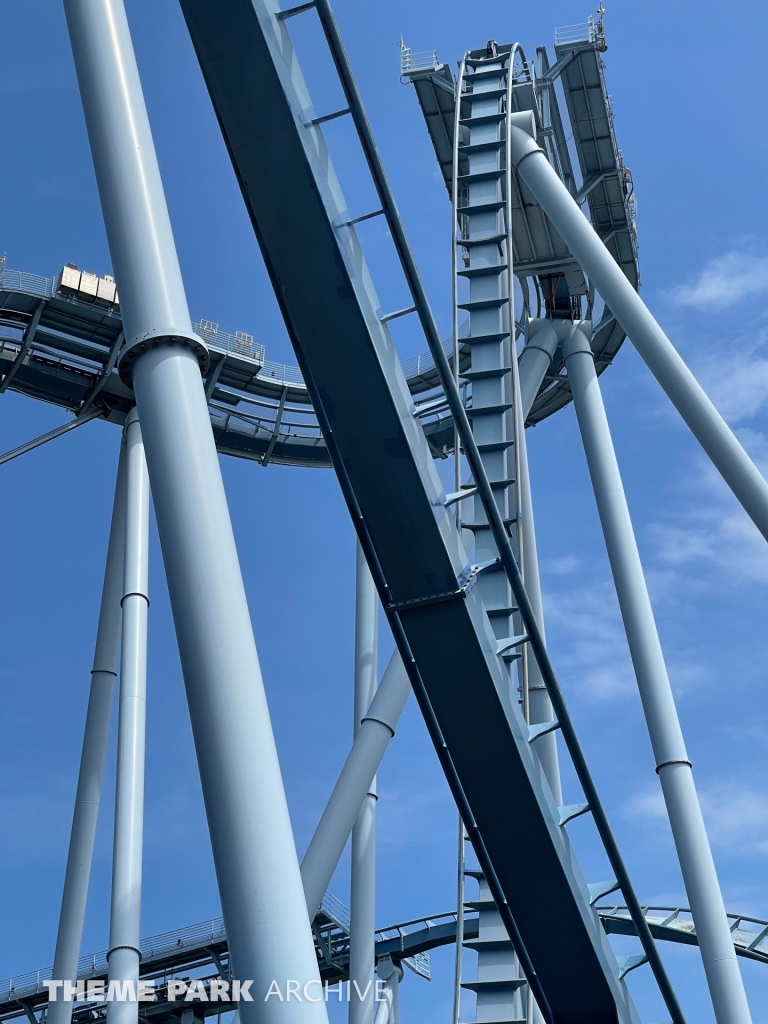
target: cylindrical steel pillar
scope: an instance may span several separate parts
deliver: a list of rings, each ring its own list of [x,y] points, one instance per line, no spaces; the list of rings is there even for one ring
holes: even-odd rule
[[[718,881],[651,606],[589,343],[582,331],[575,327],[563,344],[570,384],[636,677],[683,876],[718,1024],[748,1024],[751,1019]]]
[[[375,1024],[400,1024],[400,996],[399,987],[403,977],[403,968],[399,962],[395,962],[389,957],[385,957],[379,962],[377,973],[384,983],[381,994],[385,997],[380,1001],[375,1020]]]
[[[532,137],[519,127],[512,127],[512,156],[518,172],[633,343],[642,357],[735,495],[762,534],[768,539],[768,485],[602,242]]]
[[[537,550],[525,432],[521,429],[519,440],[519,459],[521,478],[521,507],[525,540],[522,556],[523,578],[534,615],[541,631],[544,636],[544,618]],[[554,717],[552,706],[544,680],[535,658],[528,657],[529,724],[534,725],[551,721]],[[561,806],[563,801],[555,730],[536,739],[534,746],[557,805]]]
[[[374,777],[365,796],[352,832],[349,968],[350,991],[349,1024],[373,1024],[375,1009],[373,982],[375,966],[376,808],[376,781]],[[357,737],[363,720],[371,705],[376,689],[378,654],[378,596],[359,541],[356,546],[356,601],[354,675],[354,716],[353,739]]]
[[[252,981],[253,1002],[242,1001],[239,1010],[245,1024],[293,1021],[324,1023],[327,1019],[324,1003],[263,1001],[271,983],[317,982],[319,974],[285,797],[235,544],[200,374],[207,353],[193,333],[126,16],[123,0],[65,0],[65,7],[112,260],[120,294],[126,341],[120,360],[121,376],[134,383],[211,837],[215,867],[236,978]]]
[[[144,799],[147,643],[149,523],[149,483],[140,425],[135,407],[126,421],[126,502],[122,618],[122,636],[113,866],[108,973],[110,982],[132,983],[133,998],[107,1002],[107,1024],[138,1024],[138,1004],[136,990],[139,975]]]
[[[521,419],[525,421],[559,342],[558,334],[550,321],[539,319],[528,321],[526,344],[519,358],[519,371],[521,402]],[[529,599],[540,630],[544,635],[544,622],[542,598],[525,431],[521,429],[519,443],[519,460],[521,480],[521,509],[525,541],[522,554],[522,573]],[[531,725],[553,720],[552,705],[540,670],[535,658],[528,657],[529,721]],[[534,744],[557,805],[562,805],[562,793],[558,759],[556,734],[554,731],[538,738]]]
[[[545,374],[549,368],[559,340],[558,335],[550,320],[539,319],[528,321],[526,343],[519,357],[519,372],[522,418],[524,423],[527,418]]]
[[[125,521],[125,446],[123,442],[120,450],[113,508],[85,728],[52,975],[57,980],[76,981],[101,793],[114,687],[120,643],[122,617],[120,603],[123,592]],[[47,1019],[52,1024],[70,1024],[72,1003],[59,992],[58,1000],[49,1004]]]
[[[395,650],[383,675],[373,700],[362,722],[347,758],[301,864],[301,870],[308,912],[313,918],[318,909],[391,738],[411,690],[410,682],[398,651]]]

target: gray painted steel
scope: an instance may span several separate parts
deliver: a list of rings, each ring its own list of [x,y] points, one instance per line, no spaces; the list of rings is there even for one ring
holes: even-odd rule
[[[559,337],[552,321],[529,319],[525,346],[519,357],[519,368],[522,420],[527,420],[535,397],[538,393],[559,342]],[[519,440],[520,449],[519,456],[521,479],[521,509],[525,542],[522,555],[523,578],[535,617],[541,631],[545,636],[542,595],[537,550],[535,524],[525,432],[521,430]],[[552,721],[554,717],[552,706],[541,671],[535,658],[528,658],[529,721],[531,725]],[[563,801],[558,758],[556,732],[542,735],[536,742],[537,752],[556,802],[560,806]]]
[[[637,681],[686,889],[692,909],[706,975],[718,1024],[751,1019],[717,876],[650,601],[588,339],[583,328],[575,325],[562,343],[571,389]]]
[[[120,425],[134,403],[134,393],[121,379],[113,361],[122,342],[121,306],[85,300],[81,293],[72,293],[62,283],[62,274],[52,279],[0,266],[0,371],[4,385],[14,365],[18,368],[8,387],[24,395],[80,413],[85,409]],[[331,463],[299,368],[264,359],[259,345],[246,355],[238,349],[237,339],[218,328],[214,331],[203,321],[191,326],[208,351],[211,364],[206,376],[206,394],[213,433],[220,453],[264,463],[268,451],[268,462],[297,466],[329,468]],[[453,444],[453,425],[444,402],[434,402],[438,380],[434,361],[428,352],[402,361],[409,388],[419,404],[431,404],[433,411],[421,416],[434,458],[445,458]],[[468,363],[467,345],[460,339],[460,366]],[[34,337],[28,329],[42,308]],[[17,363],[26,338],[29,344],[22,362]],[[450,338],[443,344],[453,347]]]
[[[453,271],[454,325],[458,324],[458,308],[469,310],[470,366],[460,374],[472,384],[471,427],[498,511],[507,526],[516,558],[521,564],[527,537],[521,519],[521,493],[519,435],[524,433],[515,342],[514,232],[520,233],[520,210],[515,210],[515,188],[507,153],[507,111],[513,108],[516,88],[514,66],[516,57],[525,62],[518,44],[471,52],[461,60],[455,89],[462,100],[457,104],[451,191],[455,229]],[[475,995],[475,1020],[523,1021],[529,990],[498,908],[488,896],[489,905],[481,914],[481,936],[493,935],[493,943],[482,941],[473,947],[477,954],[476,981],[460,983]],[[501,562],[478,579],[477,589],[498,641],[525,633]],[[481,564],[498,558],[499,550],[479,493],[467,503],[473,510],[468,522],[462,515],[458,522],[474,534],[475,560]],[[528,652],[524,646],[506,653],[510,698],[521,700],[524,719],[529,723]],[[481,892],[489,890],[483,873],[476,874]]]
[[[214,952],[226,969],[227,945],[222,918],[142,939],[141,978],[160,978],[187,974],[192,970],[212,966],[211,975],[219,976]],[[379,929],[376,934],[376,958],[405,956],[415,968],[418,955],[455,942],[457,931],[457,912],[452,911],[411,920]],[[0,1021],[27,1017],[28,1007],[36,1011],[50,1005],[41,979],[51,977],[52,969],[48,968],[0,981]],[[331,983],[346,978],[345,965],[348,954],[348,932],[341,917],[345,908],[331,898],[315,922],[327,942],[331,958],[328,962],[318,943],[317,950],[321,965],[321,975]],[[697,936],[687,908],[670,906],[645,908],[645,918],[655,939],[693,946],[697,945]],[[729,913],[735,951],[740,956],[768,966],[768,921]],[[636,935],[634,923],[624,906],[597,906],[597,911],[607,934]],[[143,1012],[150,1024],[174,1024],[184,1003],[164,1003],[162,990],[158,1002],[144,1005]],[[102,979],[106,977],[106,953],[99,952],[81,957],[79,978]],[[89,1004],[74,1013],[75,1024],[101,1024],[107,1006]],[[478,917],[472,912],[465,918],[463,934],[467,941],[478,938]],[[212,1002],[198,1005],[207,1017],[233,1009],[233,1005]]]
[[[383,991],[385,998],[379,1005],[376,1013],[375,1024],[400,1024],[400,985],[403,975],[403,969],[400,964],[388,956],[379,961],[377,968],[377,973],[384,982]]]
[[[133,998],[109,1002],[107,1015],[108,1024],[138,1024],[139,1014],[136,986],[139,976],[141,929],[146,711],[149,528],[149,480],[138,414],[134,409],[126,421],[125,436],[126,496],[123,588],[121,602],[122,628],[114,837],[110,927],[109,982],[132,983]]]
[[[125,445],[121,444],[100,609],[80,765],[53,966],[51,979],[73,981],[77,979],[79,960],[102,785],[121,635],[125,534]],[[47,1020],[53,1024],[69,1024],[73,1004],[61,997],[50,1005]]]
[[[543,605],[537,551],[535,527],[525,433],[520,432],[521,507],[525,536],[522,564],[524,580],[535,618],[543,635],[545,635]],[[554,719],[552,704],[541,671],[535,658],[528,658],[529,725],[548,723]],[[561,806],[563,802],[557,747],[556,731],[541,735],[536,741],[536,751],[556,803]]]
[[[768,539],[768,485],[612,257],[548,162],[544,153],[530,136],[518,127],[513,132],[513,157],[518,173],[566,240],[570,248],[652,372],[761,533]]]
[[[411,685],[397,649],[392,656],[369,708],[364,718],[301,864],[301,871],[309,915],[313,916],[317,912],[375,776],[411,690]]]
[[[519,360],[521,397],[524,419],[528,419],[534,401],[546,373],[550,366],[559,342],[558,334],[552,321],[541,319],[528,320],[526,335],[526,343]]]
[[[188,700],[222,906],[227,926],[236,978],[253,980],[254,1001],[240,1006],[244,1024],[287,1020],[323,1024],[328,1018],[322,1003],[285,1004],[263,998],[273,980],[319,981],[319,976],[293,838],[240,569],[200,374],[201,344],[193,334],[130,35],[122,0],[67,0],[65,6],[112,260],[120,293],[126,343],[120,374],[133,378]]]
[[[352,832],[351,849],[350,941],[349,972],[351,985],[349,1009],[349,1024],[373,1024],[375,1009],[374,993],[376,884],[376,781],[374,777],[365,796]],[[356,577],[353,740],[357,737],[375,694],[378,669],[378,596],[361,547],[356,543]]]
[[[571,194],[578,194],[555,85],[558,78],[562,85],[573,144],[586,187],[579,193],[597,230],[635,288],[639,280],[631,179],[624,165],[614,131],[612,107],[602,71],[600,52],[605,48],[601,22],[585,26],[580,38],[556,49],[558,60],[551,68],[544,46],[537,49],[540,65],[539,76],[532,82],[525,63],[518,64],[510,109],[514,112],[530,111],[534,115],[537,139]],[[515,273],[522,281],[524,298],[529,295],[529,282],[540,297],[541,286],[535,279],[563,273],[572,296],[588,292],[580,267],[557,230],[522,182],[515,187]],[[405,71],[415,88],[445,184],[450,194],[452,186],[451,166],[456,119],[455,85],[448,65]],[[559,353],[551,362],[549,378],[543,384],[529,410],[529,422],[536,424],[571,401]],[[626,334],[608,308],[594,329],[593,342],[598,374],[608,367],[623,343]],[[462,167],[466,166],[467,154],[462,156]]]
[[[354,489],[356,522],[370,537],[387,586],[387,611],[402,625],[431,705],[421,709],[434,715],[525,944],[558,1022],[636,1020],[636,1016],[598,923],[537,759],[530,748],[519,710],[511,700],[488,620],[475,592],[461,589],[470,569],[434,472],[422,428],[413,419],[412,404],[355,235],[318,126],[311,124],[311,106],[283,23],[272,5],[232,0],[212,6],[199,0],[183,0],[182,7],[288,329],[314,399],[326,418],[324,430],[335,451],[336,468]],[[554,945],[541,913],[542,900],[561,923],[561,942]]]

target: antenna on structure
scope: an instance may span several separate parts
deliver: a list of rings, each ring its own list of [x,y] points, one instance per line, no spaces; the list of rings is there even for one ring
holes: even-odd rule
[[[596,41],[598,52],[606,52],[608,48],[605,37],[604,20],[605,9],[601,0],[597,10],[598,18],[596,29]]]

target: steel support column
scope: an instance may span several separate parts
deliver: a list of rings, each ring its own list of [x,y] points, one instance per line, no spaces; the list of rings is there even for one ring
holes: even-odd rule
[[[350,985],[349,1024],[373,1024],[375,1007],[373,985],[375,965],[376,806],[377,799],[375,775],[369,786],[352,831],[349,972]],[[378,651],[378,596],[359,541],[356,545],[356,596],[354,694],[354,739],[358,736],[361,725],[369,709],[376,690]]]
[[[525,432],[521,430],[519,434],[519,459],[521,479],[521,508],[525,542],[522,554],[522,568],[526,588],[534,615],[541,631],[544,636],[544,618],[537,550]],[[554,717],[552,705],[541,671],[535,658],[529,657],[528,664],[529,724],[534,725],[551,721]],[[563,802],[557,747],[556,732],[554,731],[537,738],[535,748],[557,805],[561,806]]]
[[[126,499],[122,619],[122,637],[113,864],[108,978],[110,982],[130,983],[133,987],[133,998],[107,1002],[107,1024],[138,1024],[138,1004],[136,990],[139,976],[144,800],[147,645],[149,523],[149,481],[138,413],[134,407],[126,422]]]
[[[384,754],[395,731],[396,725],[411,690],[410,682],[397,649],[392,656],[371,704],[362,722],[347,758],[301,864],[301,871],[309,916],[314,917],[332,877]]]
[[[114,686],[116,676],[121,634],[125,528],[125,445],[121,443],[99,618],[82,750],[52,974],[53,979],[76,982],[102,785]],[[47,1019],[50,1024],[69,1024],[73,1003],[60,997],[49,1004]]]
[[[271,982],[320,982],[287,807],[234,539],[200,374],[208,355],[193,332],[125,12],[123,0],[64,0],[67,19],[113,265],[119,287],[126,342],[118,364],[124,380],[134,383],[202,783],[221,900],[236,978],[252,980],[253,1002],[241,1002],[240,1013],[246,1024],[287,1020],[323,1024],[327,1019],[324,1003],[263,1001]]]
[[[382,990],[383,999],[379,1001],[374,1024],[400,1024],[400,997],[399,988],[404,972],[400,963],[394,961],[389,957],[384,957],[380,962],[377,968],[377,973],[384,983]]]
[[[521,402],[521,420],[525,422],[559,342],[559,335],[551,320],[535,319],[528,322],[526,344],[519,358],[519,371]],[[519,433],[519,458],[521,482],[521,510],[525,542],[522,553],[522,572],[529,599],[540,630],[544,636],[544,619],[529,469],[525,431],[521,429]],[[535,658],[528,658],[529,722],[533,725],[551,721],[554,716],[551,703],[542,674]],[[539,738],[536,742],[536,750],[558,806],[563,804],[556,736],[554,731]]]
[[[526,335],[526,343],[519,357],[519,375],[523,420],[526,420],[559,342],[559,337],[552,321],[541,319],[528,320]]]
[[[575,326],[562,345],[574,402],[630,650],[659,775],[718,1024],[747,1024],[751,1019],[719,885],[650,602],[589,343],[583,331]]]
[[[551,221],[701,445],[758,529],[768,540],[768,485],[598,236],[530,134],[521,127],[512,127],[512,158],[519,174]],[[524,115],[512,115],[522,120]]]

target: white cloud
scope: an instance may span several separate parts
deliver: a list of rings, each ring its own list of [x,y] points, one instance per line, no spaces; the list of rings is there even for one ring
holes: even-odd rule
[[[720,476],[711,464],[703,458],[699,461],[698,474],[680,482],[687,499],[685,506],[677,511],[674,521],[657,522],[649,528],[656,545],[656,553],[661,565],[677,573],[676,585],[680,584],[682,572],[687,583],[695,590],[699,579],[689,571],[698,567],[704,570],[716,568],[721,584],[732,585],[747,582],[768,584],[768,547],[765,540],[745,513],[728,492]],[[742,430],[739,435],[760,469],[765,473],[762,456],[766,438],[757,432]],[[665,597],[676,589],[667,580],[664,590]]]
[[[618,603],[612,583],[606,582],[565,591],[545,594],[545,620],[548,633],[556,642],[555,664],[563,668],[563,674],[577,685],[580,693],[589,699],[600,700],[631,696],[636,688],[625,635],[619,614]]]
[[[703,310],[722,309],[729,308],[748,296],[768,292],[768,256],[757,256],[746,252],[732,251],[707,263],[695,281],[678,287],[667,293],[667,297],[676,305],[696,307]]]
[[[698,786],[699,796],[709,838],[713,847],[741,854],[764,854],[768,852],[768,793],[758,789],[741,779],[732,778],[716,782],[707,782]],[[643,818],[650,821],[666,820],[667,815],[660,785],[655,784],[635,794],[626,804],[625,812],[628,816]]]
[[[727,338],[725,345],[719,344],[703,357],[699,356],[696,361],[696,375],[705,390],[723,416],[733,424],[755,416],[768,406],[768,331],[763,329],[747,337]]]
[[[572,575],[579,567],[582,561],[577,557],[572,555],[568,555],[559,558],[547,559],[542,566],[543,571],[559,576]]]
[[[627,816],[643,818],[653,820],[665,820],[667,815],[662,792],[658,783],[633,795],[627,803],[625,809]]]

